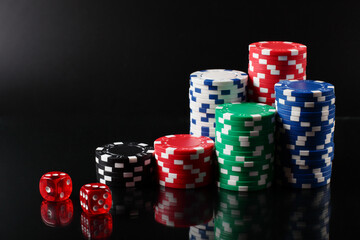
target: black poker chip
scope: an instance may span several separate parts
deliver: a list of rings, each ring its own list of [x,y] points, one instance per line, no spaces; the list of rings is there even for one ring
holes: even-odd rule
[[[144,143],[130,142],[113,142],[115,143],[108,144],[97,148],[95,152],[96,157],[102,165],[107,165],[112,166],[116,164],[123,163],[124,165],[131,164],[135,164],[139,162],[141,163],[145,160],[150,159],[152,156],[154,151],[153,147],[149,146],[150,145]]]

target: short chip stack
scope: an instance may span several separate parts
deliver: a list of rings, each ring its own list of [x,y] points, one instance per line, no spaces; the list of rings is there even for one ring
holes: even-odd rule
[[[271,184],[273,173],[274,150],[275,108],[265,104],[259,103],[235,103],[231,104],[225,104],[221,105],[216,108],[216,139],[215,144],[219,167],[219,178],[218,187],[235,191],[250,191],[263,189],[269,187]]]
[[[246,100],[246,88],[248,79],[248,75],[243,72],[234,70],[216,69],[208,70],[193,72],[190,76],[190,86],[189,90],[190,108],[190,134],[197,136],[207,136],[214,140],[215,136],[215,107],[220,104],[235,102],[242,102]]]
[[[170,227],[188,227],[198,225],[207,222],[211,220],[213,215],[213,206],[211,201],[209,201],[212,192],[210,188],[192,189],[185,191],[178,189],[174,189],[170,188],[160,187],[158,195],[156,204],[154,210],[155,219],[157,222]]]
[[[286,184],[296,188],[313,188],[325,185],[330,182],[331,174],[332,162],[334,155],[334,143],[333,143],[335,124],[335,96],[334,85],[320,81],[304,80],[302,81],[296,80],[290,81],[283,81],[275,85],[279,132],[278,140],[279,155],[277,159],[281,175]]]
[[[201,137],[196,137],[189,134],[179,134],[175,135],[170,135],[159,138],[154,142],[155,152],[155,156],[158,167],[158,176],[159,184],[163,186],[175,188],[195,188],[205,186],[212,182],[212,173],[213,159],[214,141],[207,137],[199,136]]]
[[[272,236],[273,227],[272,223],[274,219],[272,216],[273,208],[270,194],[266,191],[258,192],[239,192],[229,191],[222,189],[218,189],[218,199],[215,211],[214,226],[215,224],[215,235],[216,239],[226,240],[227,239],[231,240],[236,239],[274,239]]]
[[[249,64],[248,71],[249,75],[248,94],[249,99],[254,102],[261,102],[266,104],[273,105],[275,100],[274,84],[282,80],[295,79],[302,80],[306,78],[306,61],[307,49],[305,45],[290,42],[278,41],[270,41],[266,42],[260,42],[249,44]]]
[[[109,186],[120,187],[139,187],[148,184],[152,181],[153,177],[154,160],[153,155],[153,148],[144,143],[128,142],[117,142],[105,145],[96,149],[95,154],[97,180],[101,183],[103,183]]]

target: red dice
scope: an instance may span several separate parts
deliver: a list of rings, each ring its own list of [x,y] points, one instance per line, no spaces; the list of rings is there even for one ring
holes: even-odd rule
[[[81,216],[81,224],[82,232],[85,238],[88,239],[105,239],[111,236],[113,225],[112,217],[111,214],[90,215],[83,212]]]
[[[89,214],[101,214],[108,213],[112,205],[112,197],[111,192],[108,186],[104,184],[98,183],[90,183],[92,184],[87,184],[81,187],[80,192],[80,203],[83,210],[85,212]]]
[[[59,202],[52,202],[44,200],[41,205],[41,217],[44,223],[49,226],[54,227],[65,226],[71,223],[71,222],[73,218],[73,204],[71,200],[72,199],[67,199],[67,200]]]
[[[69,175],[63,172],[55,171],[51,172],[49,172],[43,175],[40,180],[39,187],[40,193],[43,198],[48,201],[62,201],[66,200],[70,197],[72,190],[72,181]]]

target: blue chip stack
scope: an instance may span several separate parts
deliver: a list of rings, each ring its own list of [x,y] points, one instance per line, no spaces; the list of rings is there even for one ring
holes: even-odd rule
[[[208,223],[192,226],[189,229],[189,240],[213,240],[215,239],[214,226],[214,221],[213,219],[208,222]]]
[[[190,76],[189,98],[190,102],[190,134],[197,136],[204,136],[209,137],[213,140],[215,140],[215,110],[216,106],[226,103],[242,102],[246,100],[246,91],[248,76],[246,73],[235,70],[213,69],[211,70],[206,70],[194,72]]]
[[[332,161],[334,156],[334,147],[335,111],[335,96],[334,85],[320,81],[304,80],[286,80],[275,84],[276,103],[278,128],[277,145],[278,151],[277,162],[278,168],[282,182],[295,188],[313,188],[323,186],[329,183],[331,178]]]

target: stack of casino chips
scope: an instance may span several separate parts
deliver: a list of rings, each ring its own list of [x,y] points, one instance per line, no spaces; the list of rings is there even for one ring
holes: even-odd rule
[[[242,102],[246,100],[246,88],[248,79],[248,75],[243,72],[234,70],[214,69],[210,70],[198,71],[191,74],[190,79],[189,97],[190,103],[190,134],[197,136],[207,136],[214,140],[215,136],[215,107],[221,104],[235,102]]]
[[[275,108],[265,104],[248,102],[246,103],[239,103],[225,104],[221,105],[216,108],[216,139],[215,144],[217,157],[219,168],[219,178],[218,187],[235,191],[248,191],[264,189],[271,185],[273,173],[274,150]]]
[[[334,156],[334,143],[333,143],[335,124],[335,98],[334,85],[320,81],[304,80],[293,80],[291,81],[283,81],[275,85],[277,110],[278,116],[277,120],[279,129],[278,143],[279,153],[277,159],[279,167],[280,175],[286,184],[296,188],[313,188],[329,184],[331,176],[332,160]]]
[[[154,159],[153,156],[153,148],[144,143],[128,142],[116,142],[100,147],[98,147],[95,152],[96,170],[97,180],[101,183],[103,183],[109,186],[118,187],[137,187],[149,184],[153,178]]]
[[[175,188],[195,188],[205,186],[212,182],[212,173],[213,159],[214,141],[207,137],[199,136],[201,137],[196,137],[189,134],[178,134],[176,135],[170,135],[159,138],[154,142],[155,152],[155,156],[158,168],[158,181],[160,185]]]
[[[218,189],[218,200],[215,209],[215,216],[214,220],[215,230],[215,237],[222,240],[229,239],[229,240],[238,239],[274,239],[272,222],[274,221],[273,214],[273,208],[270,194],[268,191],[254,192],[235,192],[222,189]]]
[[[212,219],[213,215],[213,208],[212,201],[209,201],[211,198],[212,189],[208,187],[197,189],[191,189],[184,191],[180,189],[167,188],[161,186],[158,193],[158,197],[154,209],[155,220],[159,223],[171,227],[187,227],[194,226],[208,222]]]
[[[306,79],[306,61],[307,49],[305,45],[290,42],[276,41],[270,41],[266,42],[260,42],[249,44],[249,63],[248,72],[249,76],[248,93],[248,98],[254,102],[259,102],[271,105],[275,103],[274,84],[282,80],[294,79],[301,80]]]
[[[213,219],[208,222],[204,224],[194,225],[196,226],[191,226],[189,229],[189,240],[211,240],[215,239],[214,225],[214,221]]]

